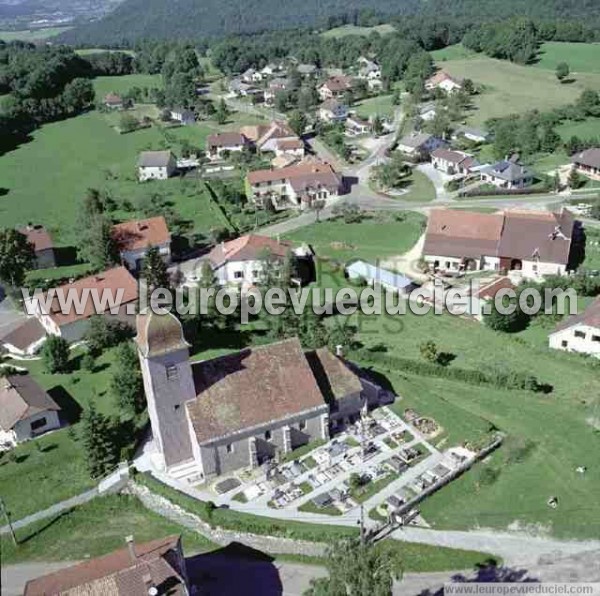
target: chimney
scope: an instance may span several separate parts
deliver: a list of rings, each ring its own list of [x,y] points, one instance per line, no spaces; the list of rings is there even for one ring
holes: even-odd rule
[[[138,562],[137,561],[137,555],[136,555],[134,539],[133,535],[129,535],[125,537],[131,561],[134,563]]]
[[[344,355],[343,345],[339,344],[337,345],[336,346],[336,356],[342,358]]]

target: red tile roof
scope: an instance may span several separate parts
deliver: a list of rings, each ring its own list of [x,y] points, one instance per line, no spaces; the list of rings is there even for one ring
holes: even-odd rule
[[[170,242],[170,235],[165,218],[162,216],[152,218],[125,222],[118,224],[113,227],[113,236],[121,252],[140,250],[151,247],[161,246]]]
[[[427,80],[426,84],[429,86],[437,86],[441,83],[447,80],[455,83],[460,86],[462,83],[460,80],[453,77],[446,72],[442,70],[436,73],[431,77]]]
[[[86,596],[108,595],[113,596],[147,596],[149,587],[153,586],[157,588],[159,594],[166,594],[166,588],[171,588],[173,594],[181,594],[182,590],[176,590],[184,586],[183,570],[178,569],[179,536],[172,536],[135,546],[136,561],[132,560],[128,547],[30,581],[26,584],[24,596],[45,596],[67,594]]]
[[[204,362],[192,363],[197,399],[185,403],[199,444],[207,443],[229,435],[276,422],[297,414],[327,412],[327,407],[298,339],[294,338],[268,345],[256,347]]]
[[[209,259],[215,268],[228,261],[235,261],[254,260],[262,257],[265,251],[269,251],[272,256],[283,258],[291,248],[291,243],[287,242],[281,242],[268,237],[253,234],[249,234],[241,237],[234,240],[222,243],[214,247],[209,254]]]
[[[213,148],[237,146],[242,146],[246,144],[246,139],[244,135],[238,132],[223,132],[225,133],[212,134],[207,137],[207,145],[209,149]]]
[[[479,291],[476,295],[477,298],[484,300],[490,300],[494,299],[496,295],[500,290],[505,289],[515,289],[515,286],[512,282],[509,277],[504,276],[482,286]]]
[[[334,93],[338,92],[345,91],[351,88],[352,84],[352,78],[342,75],[338,75],[330,77],[323,85],[323,86],[327,88]]]
[[[34,249],[36,253],[45,250],[53,248],[54,246],[51,236],[42,225],[28,225],[28,226],[18,229],[19,232],[27,237],[28,242],[34,245]]]
[[[96,311],[93,299],[91,297],[92,292],[98,292],[98,299],[102,298],[104,291],[111,293],[115,300],[115,306],[123,305],[138,300],[138,287],[136,281],[126,268],[121,266],[76,281],[72,283],[63,285],[58,288],[66,299],[69,291],[74,291],[79,300],[83,303],[83,297],[87,294],[88,298],[78,314],[73,306],[66,314],[61,313],[60,302],[55,294],[48,314],[53,321],[59,326],[65,325],[81,319],[86,319],[96,314],[103,314]],[[123,293],[118,301],[120,289]]]
[[[301,185],[304,183],[319,183],[323,186],[332,187],[336,187],[340,185],[340,180],[331,165],[327,163],[309,162],[304,162],[276,170],[260,170],[247,173],[247,181],[252,185],[273,181],[287,180],[291,183],[295,183]]]
[[[104,98],[104,103],[110,105],[117,105],[122,104],[123,100],[122,100],[121,96],[118,95],[114,93],[108,93]]]

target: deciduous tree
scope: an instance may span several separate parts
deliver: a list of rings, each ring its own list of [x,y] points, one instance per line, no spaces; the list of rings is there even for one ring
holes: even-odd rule
[[[33,267],[35,260],[34,246],[28,242],[26,236],[13,229],[0,230],[0,279],[8,283],[13,286],[19,286],[23,284],[26,272]]]

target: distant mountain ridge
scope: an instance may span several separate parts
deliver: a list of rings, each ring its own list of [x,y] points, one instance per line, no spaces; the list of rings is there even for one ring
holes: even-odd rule
[[[521,15],[544,19],[564,18],[598,22],[598,0],[505,0],[501,2],[494,0],[304,0],[300,2],[296,0],[126,0],[113,11],[98,21],[84,25],[64,33],[58,40],[75,44],[117,44],[139,40],[145,38],[194,40],[280,29],[324,26],[329,18],[353,15],[365,10],[384,16],[421,15],[433,18],[442,17],[455,17],[474,22],[503,19]]]

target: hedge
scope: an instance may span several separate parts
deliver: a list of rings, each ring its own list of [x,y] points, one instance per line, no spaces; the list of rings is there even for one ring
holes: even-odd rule
[[[517,390],[525,390],[537,392],[548,392],[548,386],[539,383],[535,375],[514,371],[505,371],[494,370],[487,372],[476,370],[445,366],[425,361],[410,359],[373,352],[365,349],[353,350],[353,355],[357,360],[369,362],[393,370],[403,370],[407,372],[423,376],[446,378],[474,385],[490,385],[500,389]]]

